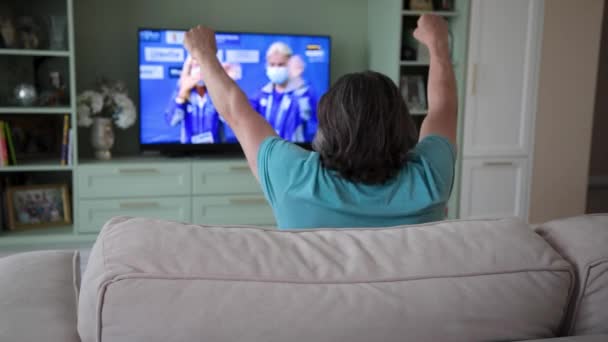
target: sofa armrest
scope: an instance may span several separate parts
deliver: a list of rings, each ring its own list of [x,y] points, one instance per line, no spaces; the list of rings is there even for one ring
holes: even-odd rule
[[[79,342],[76,326],[77,291],[80,279],[79,274],[79,255],[77,251],[42,251],[11,255],[0,259],[0,341],[34,341],[57,342]]]
[[[566,335],[579,335],[608,334],[608,214],[596,214],[557,220],[546,223],[538,227],[536,231],[566,259],[575,267],[577,279],[577,287],[569,309],[569,316]]]

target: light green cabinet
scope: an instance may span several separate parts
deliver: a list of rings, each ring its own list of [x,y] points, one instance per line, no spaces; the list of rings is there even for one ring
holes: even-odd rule
[[[195,161],[192,168],[193,178],[192,222],[196,224],[219,225],[250,225],[275,226],[273,213],[262,192],[260,186],[244,160],[235,160],[229,161],[223,160],[221,161]]]
[[[106,198],[125,197],[164,196],[191,195],[191,163],[187,162],[171,163],[144,163],[113,163],[105,165],[100,163],[95,163],[81,166],[78,170],[78,197],[82,199],[87,198]]]
[[[158,197],[156,198],[137,198],[119,199],[81,200],[78,211],[78,224],[77,228],[79,233],[98,233],[106,222],[113,217],[120,216],[147,217],[182,222],[190,222],[191,214],[191,197]]]
[[[98,233],[109,219],[116,216],[131,216],[155,218],[206,225],[251,225],[274,226],[274,216],[257,182],[244,159],[219,159],[211,160],[189,159],[140,159],[85,163],[78,168],[77,173],[78,184],[77,191],[78,206],[76,210],[76,231],[81,234]]]
[[[192,201],[193,209],[193,223],[197,224],[218,225],[247,225],[274,226],[276,225],[272,211],[263,195],[239,195],[217,196],[195,196]]]
[[[260,186],[250,170],[246,161],[242,160],[236,160],[232,161],[195,161],[192,168],[193,178],[193,194],[198,195],[212,195],[235,194],[261,194],[261,190]]]

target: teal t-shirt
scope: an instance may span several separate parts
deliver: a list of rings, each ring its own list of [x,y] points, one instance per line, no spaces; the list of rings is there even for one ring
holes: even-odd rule
[[[358,227],[381,227],[423,223],[445,219],[446,205],[450,195],[454,178],[455,148],[448,140],[440,136],[432,135],[424,138],[408,154],[408,161],[398,175],[385,184],[379,185],[367,185],[346,180],[335,171],[326,169],[322,164],[318,153],[308,151],[296,145],[276,137],[270,137],[264,140],[258,152],[258,173],[264,193],[273,210],[279,229],[288,229]]]

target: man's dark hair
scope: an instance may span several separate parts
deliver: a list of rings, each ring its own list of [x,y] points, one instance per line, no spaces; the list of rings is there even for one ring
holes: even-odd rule
[[[418,134],[405,103],[397,87],[391,79],[377,72],[368,71],[359,73],[348,74],[340,78],[321,99],[318,106],[318,131],[312,146],[320,155],[323,166],[336,171],[344,178],[350,181],[367,184],[382,184],[395,177],[405,164],[408,151],[415,146]]]

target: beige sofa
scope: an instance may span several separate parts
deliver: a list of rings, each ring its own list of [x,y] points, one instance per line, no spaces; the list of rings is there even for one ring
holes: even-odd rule
[[[536,340],[597,342],[608,341],[608,215],[595,215],[548,222],[534,230],[518,220],[455,221],[401,228],[297,231],[285,232],[247,227],[205,227],[137,218],[115,218],[106,225],[93,248],[81,285],[78,304],[72,288],[78,288],[77,254],[70,252],[40,252],[11,256],[0,260],[0,341],[110,341],[114,342],[159,341],[316,341],[503,341]]]

